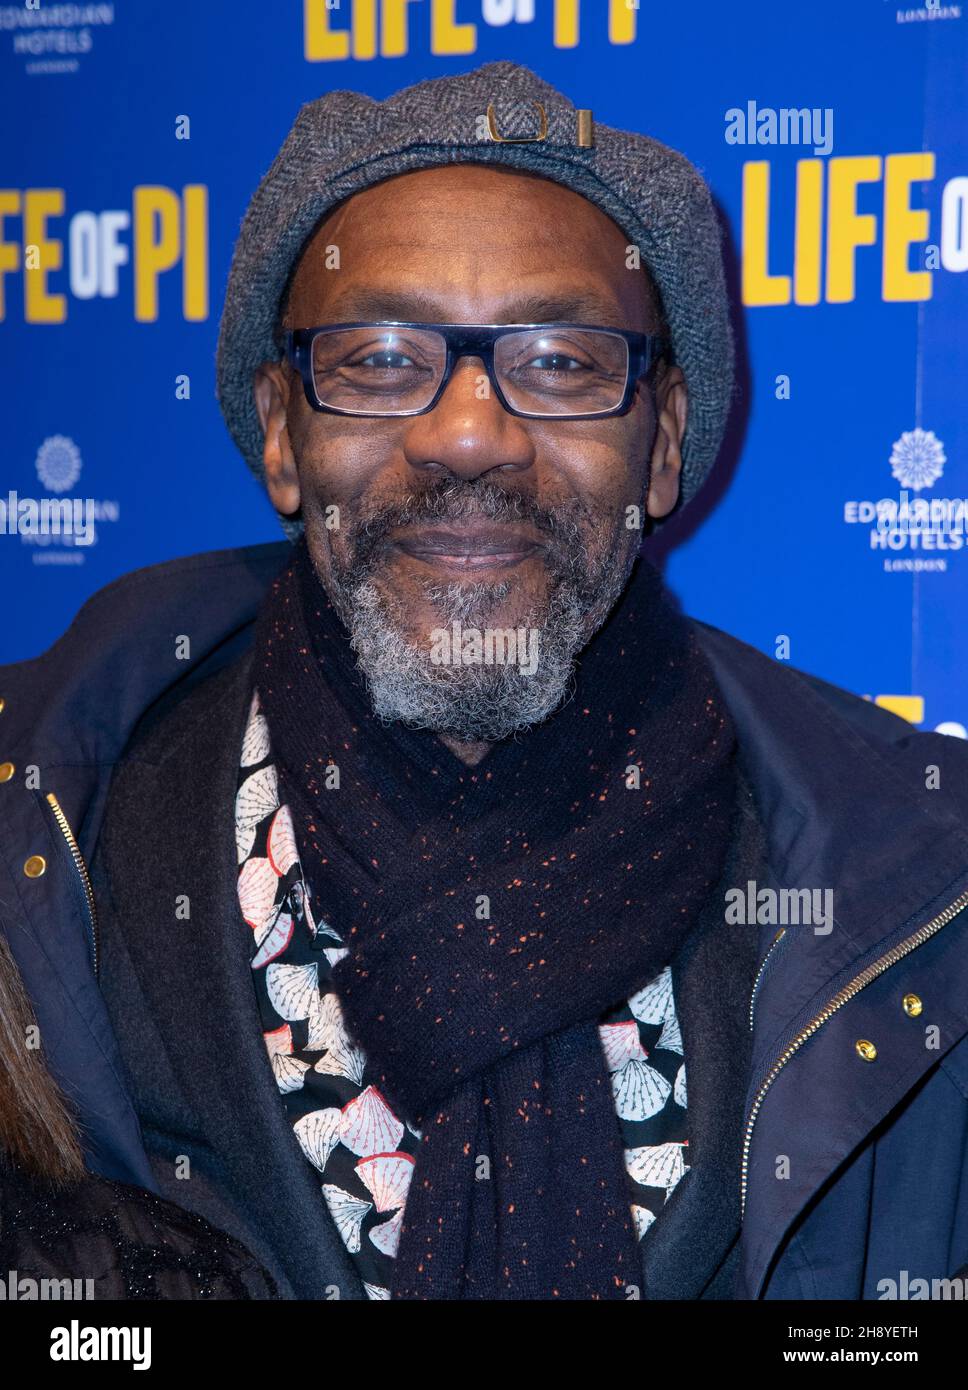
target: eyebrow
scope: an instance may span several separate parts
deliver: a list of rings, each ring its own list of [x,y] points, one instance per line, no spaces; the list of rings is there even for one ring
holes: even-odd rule
[[[328,323],[390,320],[451,323],[445,302],[425,294],[411,294],[362,288],[336,299],[326,314]],[[500,308],[493,323],[583,322],[617,327],[613,320],[622,317],[618,306],[593,293],[579,291],[555,296],[529,294],[507,301]]]

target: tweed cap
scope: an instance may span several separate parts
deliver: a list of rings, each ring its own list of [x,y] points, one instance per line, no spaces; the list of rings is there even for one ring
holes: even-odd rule
[[[681,506],[695,495],[711,468],[722,439],[733,388],[733,347],[728,315],[720,231],[707,183],[684,156],[644,135],[612,129],[594,122],[592,147],[578,144],[578,114],[572,102],[526,67],[505,61],[486,63],[471,72],[419,82],[379,102],[355,91],[335,90],[302,107],[287,138],[254,195],[243,220],[230,269],[217,351],[217,394],[228,428],[251,470],[262,480],[262,433],[253,401],[252,376],[259,364],[280,357],[273,334],[284,289],[306,243],[321,218],[342,199],[396,174],[470,160],[523,170],[566,185],[601,208],[636,246],[660,293],[676,360],[686,379],[690,401],[681,480]],[[546,137],[536,141],[541,115],[535,103],[545,109]],[[493,139],[485,117],[490,105],[499,139]],[[284,529],[294,538],[301,524],[282,518]],[[504,143],[511,136],[525,143]]]

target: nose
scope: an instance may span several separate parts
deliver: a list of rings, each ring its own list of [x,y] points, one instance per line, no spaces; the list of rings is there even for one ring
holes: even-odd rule
[[[404,454],[411,467],[420,472],[447,472],[469,482],[486,474],[498,475],[525,472],[535,464],[535,446],[527,428],[529,422],[506,411],[495,394],[482,360],[476,357],[463,357],[456,363],[453,374],[436,406],[426,414],[412,418],[404,440]]]

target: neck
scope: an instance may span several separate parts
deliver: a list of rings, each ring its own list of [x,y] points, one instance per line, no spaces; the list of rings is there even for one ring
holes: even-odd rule
[[[455,757],[467,766],[475,766],[480,763],[491,747],[491,743],[483,742],[466,742],[447,734],[439,734],[439,739]]]

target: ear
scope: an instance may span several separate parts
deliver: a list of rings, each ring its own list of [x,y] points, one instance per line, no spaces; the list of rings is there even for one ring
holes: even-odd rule
[[[269,496],[276,510],[283,515],[291,516],[299,511],[301,500],[298,472],[288,430],[288,415],[290,404],[290,378],[281,363],[265,362],[257,369],[253,378],[254,401],[264,436],[263,459]]]
[[[660,518],[671,512],[678,498],[682,463],[681,446],[685,432],[688,412],[688,401],[686,381],[679,367],[672,366],[665,372],[656,389],[657,428],[652,452],[647,509],[650,516]]]

